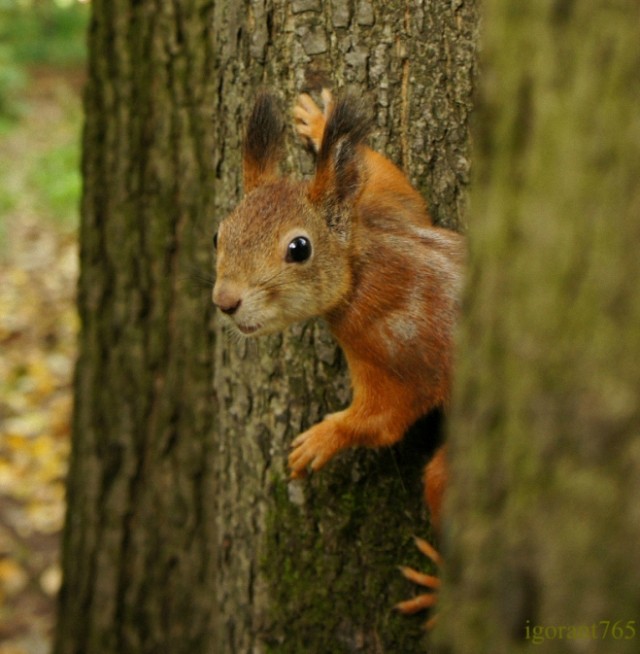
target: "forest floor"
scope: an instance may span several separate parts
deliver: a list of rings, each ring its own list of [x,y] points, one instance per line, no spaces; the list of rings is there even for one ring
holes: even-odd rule
[[[71,392],[78,323],[75,306],[77,271],[77,212],[80,184],[78,167],[81,120],[81,74],[42,69],[33,72],[22,96],[18,118],[0,128],[0,654],[47,654],[51,648],[51,637],[55,620],[56,596],[61,583],[60,544],[65,508],[64,484],[70,444]]]

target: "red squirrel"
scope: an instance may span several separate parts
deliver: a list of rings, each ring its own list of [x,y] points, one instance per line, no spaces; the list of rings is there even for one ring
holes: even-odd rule
[[[415,421],[435,408],[448,408],[451,391],[453,332],[458,313],[465,251],[463,236],[432,224],[424,199],[394,164],[364,144],[369,128],[359,102],[348,95],[334,101],[326,89],[322,92],[325,114],[307,94],[300,95],[293,111],[297,133],[311,145],[317,156],[315,174],[310,180],[296,181],[278,176],[278,165],[282,155],[282,121],[273,97],[265,92],[258,97],[248,124],[243,151],[244,198],[231,214],[223,220],[213,241],[217,250],[216,277],[212,300],[241,334],[254,336],[280,331],[292,323],[319,316],[325,319],[347,359],[353,393],[351,406],[331,415],[294,439],[289,459],[292,479],[322,467],[341,450],[356,446],[378,447],[396,444]],[[445,449],[441,446],[425,470],[425,496],[434,524],[438,526],[446,477]],[[434,595],[427,594],[397,605],[401,611],[412,612],[433,604]],[[405,576],[432,589],[437,588],[437,580],[404,567]],[[437,562],[437,553],[422,540],[417,545]]]

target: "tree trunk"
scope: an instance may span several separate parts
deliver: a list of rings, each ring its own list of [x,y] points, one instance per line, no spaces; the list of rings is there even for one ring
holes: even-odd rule
[[[474,163],[476,170],[470,225],[471,259],[465,317],[460,344],[456,412],[451,431],[453,474],[450,497],[448,613],[438,634],[446,652],[529,652],[533,643],[546,652],[637,652],[640,635],[640,515],[637,508],[640,495],[640,292],[640,184],[640,12],[634,0],[592,2],[493,0],[486,1],[483,78]]]
[[[89,75],[85,107],[79,307],[82,323],[75,387],[76,393],[72,459],[68,479],[68,508],[63,551],[63,581],[55,652],[61,653],[146,652],[212,652],[214,613],[210,599],[216,583],[211,553],[215,542],[214,414],[211,355],[215,338],[210,326],[212,313],[206,291],[191,280],[193,270],[208,270],[213,178],[211,112],[215,98],[209,51],[211,39],[206,3],[129,2],[122,0],[92,2]]]
[[[260,85],[276,90],[286,112],[301,89],[349,85],[369,98],[376,130],[371,144],[402,165],[426,196],[439,223],[460,226],[468,173],[467,126],[474,61],[475,2],[444,3],[320,0],[217,2],[190,0],[181,2],[94,0],[90,40],[90,80],[87,88],[79,302],[83,325],[76,379],[77,398],[64,551],[64,575],[56,654],[308,652],[421,652],[421,620],[397,616],[390,608],[415,590],[397,574],[396,563],[420,564],[410,535],[429,533],[419,487],[421,467],[434,442],[435,420],[427,420],[401,446],[382,452],[359,451],[343,455],[306,482],[289,482],[285,461],[289,442],[296,434],[349,401],[349,385],[340,353],[321,323],[302,324],[279,336],[239,343],[225,335],[212,312],[209,288],[193,278],[212,274],[212,239],[217,223],[241,196],[240,153],[243,120]],[[290,128],[287,163],[292,172],[311,171],[312,159],[295,142]]]

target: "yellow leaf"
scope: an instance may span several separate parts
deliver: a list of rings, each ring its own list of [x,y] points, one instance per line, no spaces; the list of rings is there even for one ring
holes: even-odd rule
[[[15,595],[22,591],[28,582],[28,576],[21,566],[17,562],[5,556],[5,558],[0,559],[0,585],[5,594],[10,596]]]

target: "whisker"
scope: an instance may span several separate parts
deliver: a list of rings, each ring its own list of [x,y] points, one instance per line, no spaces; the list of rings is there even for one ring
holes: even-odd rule
[[[183,278],[190,279],[200,282],[207,286],[213,286],[216,280],[214,275],[210,273],[201,270],[194,266],[190,266],[187,272],[183,274]]]
[[[240,346],[244,346],[246,347],[255,354],[257,352],[258,344],[257,340],[250,337],[242,333],[233,326],[231,322],[225,320],[222,326],[225,339],[236,347]]]
[[[281,288],[294,285],[296,282],[292,280],[293,281],[283,281],[279,283],[274,284],[270,284],[267,288],[262,288],[262,286],[259,290],[266,292],[274,289]]]
[[[223,325],[223,330],[227,338],[232,341],[236,346],[246,340],[246,336],[240,332],[229,322],[225,321]]]
[[[285,280],[275,283],[269,283],[267,287],[266,282],[262,282],[260,286],[256,291],[267,292],[271,290],[288,286],[294,286],[300,283],[296,280]]]
[[[270,282],[286,272],[286,269],[281,269],[281,270],[277,272],[273,275],[265,280],[260,281],[262,286],[263,286],[270,283]]]

